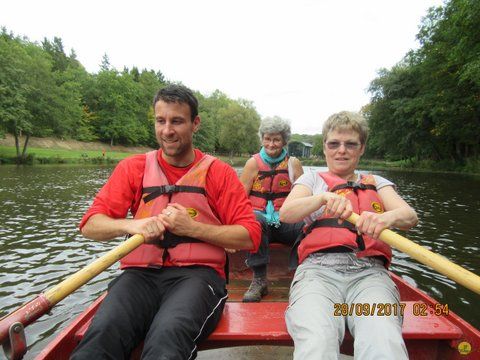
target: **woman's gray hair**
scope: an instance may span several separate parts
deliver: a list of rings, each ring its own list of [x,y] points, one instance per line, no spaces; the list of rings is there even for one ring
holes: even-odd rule
[[[327,139],[328,134],[332,131],[348,131],[352,130],[358,133],[361,144],[365,144],[367,140],[369,131],[367,122],[363,116],[359,113],[352,112],[346,111],[341,111],[330,116],[326,121],[323,126],[322,133],[324,143]]]
[[[258,134],[260,138],[260,141],[262,141],[265,134],[273,134],[280,133],[286,145],[290,139],[291,133],[290,122],[277,116],[272,117],[267,117],[262,120],[259,129]]]

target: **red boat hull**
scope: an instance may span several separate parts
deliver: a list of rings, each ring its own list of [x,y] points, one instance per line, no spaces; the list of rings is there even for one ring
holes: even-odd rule
[[[271,264],[278,265],[269,269],[270,293],[261,303],[241,303],[241,297],[248,285],[251,274],[244,264],[244,257],[239,255],[231,258],[231,283],[229,287],[229,301],[226,305],[223,317],[214,333],[201,345],[201,349],[254,345],[270,345],[289,346],[293,344],[284,324],[284,314],[287,304],[288,288],[292,273],[287,271],[285,250],[281,249],[271,253]],[[473,360],[480,359],[480,332],[460,317],[447,309],[432,298],[394,274],[391,274],[400,292],[404,315],[403,334],[410,358],[414,360],[440,360]],[[71,353],[84,334],[103,297],[102,296],[80,315],[49,344],[36,359],[41,360],[57,360],[68,359]],[[348,331],[341,348],[343,354],[353,355],[353,340]],[[141,351],[141,347],[132,354],[132,359],[138,358]]]

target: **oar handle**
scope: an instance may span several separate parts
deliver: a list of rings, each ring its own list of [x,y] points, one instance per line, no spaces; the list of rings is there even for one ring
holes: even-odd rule
[[[400,251],[407,254],[416,260],[428,266],[458,283],[480,295],[480,277],[477,275],[454,263],[442,256],[432,252],[408,239],[388,229],[384,229],[380,234],[379,239]],[[357,213],[354,213],[346,220],[355,225],[359,217]]]
[[[53,306],[113,264],[144,243],[144,237],[138,234],[131,237],[93,262],[52,288],[41,294],[31,301],[23,305],[13,312],[0,319],[0,343],[2,343],[7,339],[10,326],[15,323],[20,322],[25,327],[49,311]]]
[[[135,249],[139,246],[144,243],[144,236],[137,234],[128,239],[93,262],[69,277],[57,285],[46,291],[44,295],[51,305],[53,306],[60,301],[86,283]]]

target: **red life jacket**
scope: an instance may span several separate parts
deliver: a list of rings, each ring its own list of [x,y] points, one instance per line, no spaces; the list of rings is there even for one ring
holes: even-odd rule
[[[268,200],[273,200],[275,211],[278,211],[284,202],[290,191],[292,186],[289,175],[288,167],[289,159],[287,155],[273,170],[270,165],[264,162],[258,153],[253,156],[257,163],[258,169],[258,173],[253,183],[249,196],[251,202],[254,210],[265,211]]]
[[[304,228],[305,236],[298,247],[298,262],[301,263],[308,255],[317,251],[324,250],[335,247],[346,247],[355,251],[358,258],[369,256],[381,256],[385,258],[385,266],[388,267],[391,261],[392,253],[390,246],[380,240],[376,240],[365,234],[361,235],[357,234],[354,226],[345,221],[342,225],[338,225],[337,219],[329,217],[325,215],[321,215],[315,222]],[[330,191],[346,197],[351,201],[354,212],[359,213],[364,211],[368,211],[380,213],[384,213],[384,207],[382,202],[376,191],[376,183],[373,175],[361,175],[360,183],[352,182],[347,182],[339,177],[328,172],[322,173],[317,174],[322,177],[326,183]]]
[[[146,163],[143,181],[143,196],[134,218],[139,219],[154,216],[161,213],[168,203],[174,202],[186,207],[191,217],[196,221],[208,224],[221,225],[220,221],[215,215],[209,205],[205,192],[206,178],[208,170],[215,158],[207,154],[197,163],[174,185],[169,184],[166,176],[158,163],[157,151],[153,151],[146,154]],[[121,260],[121,269],[129,267],[153,267],[203,265],[212,267],[225,278],[225,273],[224,269],[226,260],[225,250],[221,247],[187,237],[179,237],[166,231],[164,240],[159,245],[143,244]]]

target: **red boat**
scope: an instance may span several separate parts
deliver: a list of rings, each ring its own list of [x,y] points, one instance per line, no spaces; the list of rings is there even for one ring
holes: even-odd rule
[[[288,291],[292,273],[287,271],[287,257],[286,250],[280,246],[273,246],[271,254],[271,264],[269,268],[269,286],[270,294],[259,303],[242,303],[241,298],[250,281],[251,274],[244,264],[244,258],[241,252],[230,258],[231,269],[229,289],[229,299],[224,310],[224,315],[217,328],[199,349],[205,349],[255,345],[293,346],[293,343],[286,329],[284,318],[284,313],[287,306]],[[404,315],[403,334],[411,360],[444,359],[470,360],[480,359],[480,331],[450,311],[447,304],[441,304],[418,289],[408,284],[395,274],[391,274],[401,294],[401,307],[397,309],[382,309],[387,313],[391,311],[402,311]],[[67,359],[86,331],[103,297],[102,296],[80,315],[45,348],[36,359],[41,360],[58,360]],[[342,354],[353,355],[353,338],[347,332],[341,348]],[[132,359],[140,358],[141,346],[132,355]],[[339,307],[337,310],[340,315],[351,310]]]

